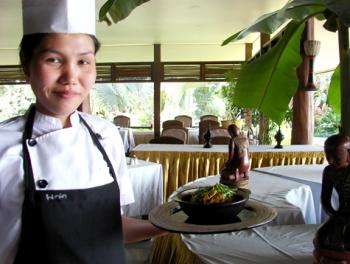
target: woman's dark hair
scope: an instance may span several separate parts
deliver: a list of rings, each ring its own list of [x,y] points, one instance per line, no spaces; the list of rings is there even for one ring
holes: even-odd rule
[[[26,74],[26,72],[34,54],[35,48],[39,46],[44,37],[51,33],[35,33],[37,34],[33,34],[25,35],[23,36],[19,47],[20,49],[19,53],[20,61],[23,70]],[[89,35],[92,39],[94,43],[95,49],[95,54],[97,53],[100,48],[101,45],[98,39],[93,35]]]

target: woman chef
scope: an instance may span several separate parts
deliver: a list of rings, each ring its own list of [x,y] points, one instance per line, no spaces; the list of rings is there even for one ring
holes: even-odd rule
[[[58,264],[82,263],[103,264],[124,262],[123,243],[132,242],[148,238],[162,232],[147,221],[126,218],[121,216],[121,205],[133,202],[133,194],[127,172],[122,141],[117,130],[113,124],[98,118],[76,110],[90,92],[96,77],[95,54],[100,46],[95,36],[95,0],[23,0],[23,14],[24,34],[20,47],[20,58],[24,71],[36,97],[36,102],[26,114],[0,123],[0,264],[33,263]]]

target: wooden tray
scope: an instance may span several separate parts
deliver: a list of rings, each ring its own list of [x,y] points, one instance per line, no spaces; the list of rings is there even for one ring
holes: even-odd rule
[[[151,223],[160,228],[170,231],[180,233],[198,233],[205,234],[227,232],[237,231],[251,228],[263,225],[273,220],[277,215],[276,210],[272,208],[255,201],[249,201],[249,199],[244,209],[238,214],[236,219],[232,223],[218,224],[213,224],[193,222],[182,210],[176,211],[179,205],[177,202],[168,202],[152,210],[149,215],[149,219]]]

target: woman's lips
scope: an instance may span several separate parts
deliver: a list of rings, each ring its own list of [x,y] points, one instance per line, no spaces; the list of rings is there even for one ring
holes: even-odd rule
[[[73,91],[56,91],[55,94],[60,97],[65,99],[69,99],[77,95],[77,93]]]

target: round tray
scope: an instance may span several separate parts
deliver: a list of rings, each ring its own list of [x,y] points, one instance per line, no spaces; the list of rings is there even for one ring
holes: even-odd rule
[[[213,224],[193,222],[189,218],[182,210],[178,210],[179,204],[176,202],[168,202],[152,210],[149,215],[149,219],[151,223],[158,227],[169,231],[181,233],[198,233],[205,234],[236,231],[255,227],[266,224],[274,219],[277,215],[276,210],[272,208],[255,201],[248,201],[244,209],[238,214],[236,219],[232,223],[218,224]]]

